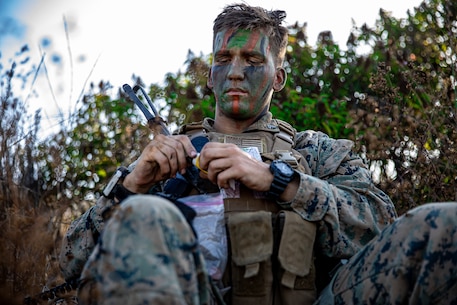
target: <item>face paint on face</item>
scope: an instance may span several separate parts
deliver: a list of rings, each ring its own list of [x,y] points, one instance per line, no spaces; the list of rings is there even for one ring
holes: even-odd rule
[[[217,33],[214,43],[214,60],[211,71],[211,85],[216,98],[217,108],[216,116],[220,114],[236,119],[246,119],[256,117],[268,110],[273,90],[273,84],[275,80],[275,65],[273,56],[270,51],[269,41],[269,37],[259,30],[254,31],[242,30],[235,31],[230,30]]]

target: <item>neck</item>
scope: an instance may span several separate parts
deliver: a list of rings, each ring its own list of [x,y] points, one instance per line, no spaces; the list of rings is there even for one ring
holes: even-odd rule
[[[215,130],[220,133],[227,134],[239,134],[245,131],[251,124],[255,122],[255,119],[243,120],[236,120],[222,116],[219,116],[215,118],[214,125]]]
[[[227,134],[240,134],[247,130],[250,126],[260,119],[267,112],[263,112],[258,114],[258,116],[244,119],[243,120],[239,119],[238,120],[224,115],[219,113],[216,113],[213,127],[217,132]]]

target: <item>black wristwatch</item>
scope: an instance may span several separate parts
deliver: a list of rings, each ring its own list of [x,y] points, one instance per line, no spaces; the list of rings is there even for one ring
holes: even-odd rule
[[[274,160],[270,165],[270,170],[274,177],[270,189],[267,194],[270,198],[270,195],[274,200],[278,200],[279,196],[284,192],[288,184],[293,180],[295,173],[294,169],[286,162],[282,160]]]
[[[130,195],[134,194],[135,193],[129,191],[118,182],[121,181],[131,172],[125,167],[119,167],[104,189],[103,190],[102,194],[106,197],[112,199],[115,197],[120,201],[121,201]]]

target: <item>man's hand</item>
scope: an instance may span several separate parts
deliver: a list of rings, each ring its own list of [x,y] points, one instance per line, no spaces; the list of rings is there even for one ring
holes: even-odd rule
[[[198,154],[187,136],[183,135],[167,136],[160,134],[155,136],[153,140],[145,147],[134,169],[124,180],[123,185],[129,190],[136,193],[146,193],[152,186],[158,182],[176,176],[177,172],[184,173],[189,164],[189,158],[193,158]]]
[[[217,185],[222,188],[230,188],[230,180],[237,180],[249,188],[256,191],[269,191],[274,175],[270,172],[269,165],[254,158],[246,152],[233,144],[210,142],[204,146],[200,153],[199,165],[202,169],[207,171],[207,174],[201,174]],[[299,178],[297,177],[289,184],[284,192],[279,199],[283,201],[290,201],[295,195],[298,189],[299,183]]]
[[[271,184],[273,177],[267,164],[257,160],[244,151],[233,144],[210,142],[205,145],[200,153],[199,167],[207,171],[206,175],[209,180],[222,188],[230,188],[230,180],[237,180],[252,190],[261,191],[267,191]]]

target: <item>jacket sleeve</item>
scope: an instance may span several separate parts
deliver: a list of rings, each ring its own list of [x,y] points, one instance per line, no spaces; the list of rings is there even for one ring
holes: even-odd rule
[[[66,281],[79,277],[81,273],[85,263],[92,252],[105,223],[104,217],[108,211],[110,211],[113,206],[112,201],[102,196],[97,200],[96,204],[90,208],[82,215],[71,223],[63,239],[59,259],[60,268]]]
[[[292,208],[306,220],[318,223],[318,231],[316,241],[317,251],[329,257],[344,258],[351,257],[363,246],[380,233],[383,228],[392,222],[397,216],[394,205],[388,195],[375,186],[372,180],[371,173],[362,159],[352,152],[353,142],[349,140],[338,140],[330,138],[323,133],[312,131],[297,133],[296,150],[304,157],[305,173],[300,173],[300,183],[298,192],[292,201],[285,203],[279,203],[286,208]]]

